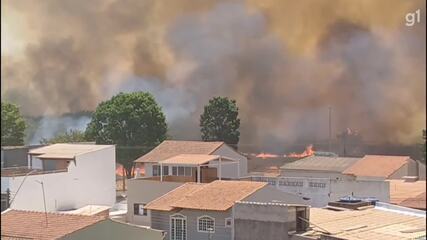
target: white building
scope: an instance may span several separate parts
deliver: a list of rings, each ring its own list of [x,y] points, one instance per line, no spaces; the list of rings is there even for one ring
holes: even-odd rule
[[[134,161],[137,166],[144,169],[145,177],[152,177],[167,176],[162,180],[167,181],[195,181],[200,178],[204,179],[206,177],[215,180],[216,178],[231,179],[236,179],[247,175],[247,158],[239,153],[223,142],[184,141],[174,141],[168,140],[163,142],[151,151]]]
[[[375,198],[380,201],[385,202],[390,202],[390,186],[389,182],[380,180],[363,180],[341,179],[321,178],[299,177],[283,177],[251,176],[250,180],[254,181],[267,182],[279,190],[287,193],[291,193],[301,197],[306,200],[305,204],[315,207],[325,207],[329,202],[338,201],[341,197],[351,196],[365,198]]]
[[[76,209],[88,205],[103,205],[112,206],[115,202],[115,145],[75,144],[54,144],[31,150],[28,159],[28,167],[24,168],[16,168],[2,169],[1,182],[1,191],[3,195],[8,189],[11,195],[10,200],[10,208],[21,210],[44,211],[45,205],[47,211],[55,211]]]

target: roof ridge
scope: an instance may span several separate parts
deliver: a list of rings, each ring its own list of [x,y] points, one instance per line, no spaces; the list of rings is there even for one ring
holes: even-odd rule
[[[102,218],[102,216],[96,215],[88,215],[76,213],[55,212],[49,212],[51,211],[45,212],[41,211],[29,210],[13,209],[11,209],[8,211],[1,212],[3,213],[1,214],[13,211],[17,212],[28,213],[42,214],[46,214],[46,213],[50,215],[67,216],[80,216],[94,218]]]

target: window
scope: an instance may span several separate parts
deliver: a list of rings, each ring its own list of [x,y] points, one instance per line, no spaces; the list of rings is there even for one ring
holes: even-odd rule
[[[185,167],[184,170],[184,175],[187,176],[192,176],[192,168],[190,167]]]
[[[186,232],[187,228],[186,223],[186,217],[182,215],[178,214],[174,214],[176,215],[172,215],[170,219],[170,239],[173,240],[186,240]]]
[[[225,227],[227,228],[231,228],[232,226],[232,218],[226,218],[225,221]]]
[[[184,167],[178,167],[178,176],[184,176],[185,175],[185,171]]]
[[[172,175],[175,176],[192,176],[192,167],[175,166],[173,166],[172,169]]]
[[[212,218],[208,216],[203,216],[198,218],[198,232],[204,232],[211,233],[215,232],[215,222],[214,218]]]
[[[166,176],[169,175],[169,167],[167,166],[163,166],[163,173],[162,174]]]
[[[324,188],[326,187],[326,183],[313,182],[309,182],[309,187],[316,188]]]
[[[153,165],[152,168],[152,176],[160,176],[160,166],[158,165]]]
[[[134,206],[134,215],[143,216],[147,216],[147,209],[145,209],[145,205],[147,204],[139,203],[135,203]]]

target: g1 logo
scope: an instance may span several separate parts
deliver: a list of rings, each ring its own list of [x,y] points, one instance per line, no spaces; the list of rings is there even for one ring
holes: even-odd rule
[[[420,23],[421,20],[420,9],[416,10],[416,11],[411,13],[407,13],[405,17],[406,22],[406,26],[412,26],[416,23]]]

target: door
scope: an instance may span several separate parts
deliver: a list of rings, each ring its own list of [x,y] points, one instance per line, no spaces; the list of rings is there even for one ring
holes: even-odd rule
[[[187,226],[186,221],[186,217],[182,215],[178,214],[171,216],[170,235],[171,236],[170,239],[173,240],[186,240],[186,232]]]

